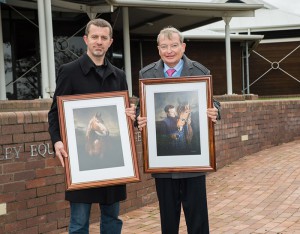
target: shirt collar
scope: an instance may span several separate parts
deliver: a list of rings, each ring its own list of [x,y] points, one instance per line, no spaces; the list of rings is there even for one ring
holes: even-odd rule
[[[176,71],[178,71],[182,68],[183,64],[183,60],[181,58],[177,65],[173,67]],[[165,72],[169,69],[171,68],[166,64],[164,62],[164,72]]]
[[[87,53],[83,54],[80,60],[80,63],[83,71],[85,75],[88,74],[91,69],[95,69],[96,67],[96,66],[89,56],[88,56]],[[107,61],[105,57],[103,66],[107,67],[108,66],[108,62]]]

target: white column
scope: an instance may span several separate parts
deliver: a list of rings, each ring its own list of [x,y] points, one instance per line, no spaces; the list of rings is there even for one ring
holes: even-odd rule
[[[229,23],[231,19],[231,17],[223,17],[223,19],[225,22],[225,35],[226,53],[226,64],[227,82],[227,94],[230,95],[232,94],[232,73],[231,56],[231,50],[230,33],[230,28]]]
[[[6,90],[5,73],[4,56],[3,41],[2,24],[1,3],[0,6],[0,100],[6,100]]]
[[[47,46],[48,64],[48,74],[49,84],[49,88],[48,93],[49,91],[50,96],[53,96],[55,89],[56,84],[55,81],[55,75],[56,77],[55,70],[55,66],[54,49],[53,32],[52,19],[51,0],[45,0],[44,9],[45,9],[45,13],[46,33]]]
[[[130,47],[130,39],[129,24],[129,20],[128,7],[124,7],[122,8],[123,18],[123,29],[124,47],[124,54],[125,70],[128,87],[129,95],[131,98],[132,94],[132,81],[131,66]]]
[[[44,15],[45,15],[44,10],[44,1],[42,0],[38,0],[40,1],[37,1],[38,6],[38,10],[39,30],[40,52],[41,62],[41,83],[42,89],[41,87],[42,97],[45,98],[49,98],[50,96],[48,91],[49,89],[48,69],[47,45],[46,34],[46,27]]]

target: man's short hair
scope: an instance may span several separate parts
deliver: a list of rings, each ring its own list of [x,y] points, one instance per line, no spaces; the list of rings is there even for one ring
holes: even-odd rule
[[[112,39],[113,34],[113,30],[111,24],[107,21],[103,19],[97,18],[98,19],[94,19],[90,20],[86,26],[85,31],[85,33],[86,37],[89,33],[89,30],[91,25],[94,25],[98,27],[108,27],[110,32],[109,33],[109,34]]]
[[[172,105],[166,105],[164,109],[165,112],[168,113],[170,109],[176,108]]]
[[[172,35],[173,33],[177,33],[178,34],[180,38],[180,42],[183,43],[184,39],[184,36],[183,35],[179,30],[172,26],[168,26],[161,30],[157,37],[157,43],[159,46],[159,39],[161,36],[165,36],[167,38],[171,40],[172,39]]]

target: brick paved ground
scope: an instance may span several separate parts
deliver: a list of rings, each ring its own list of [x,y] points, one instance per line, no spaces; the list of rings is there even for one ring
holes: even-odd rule
[[[217,234],[230,233],[228,234],[241,233],[245,234],[256,233],[281,234],[300,233],[300,140],[284,144],[247,156],[207,176],[207,186],[210,226],[211,234]],[[158,207],[156,203],[128,213],[121,216],[124,222],[123,234],[137,234],[160,233],[160,225]],[[90,231],[91,234],[99,233],[99,223],[91,224]],[[180,234],[187,234],[183,214],[180,229]]]

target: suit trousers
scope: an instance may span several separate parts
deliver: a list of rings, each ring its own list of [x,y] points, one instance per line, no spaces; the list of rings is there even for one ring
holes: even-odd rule
[[[208,234],[209,232],[208,210],[207,206],[206,187],[206,180],[205,175],[195,177],[178,179],[166,178],[155,178],[156,187],[160,210],[161,226],[162,234],[177,234],[179,231],[179,227],[181,211],[181,205],[182,205],[186,221],[188,234]]]

